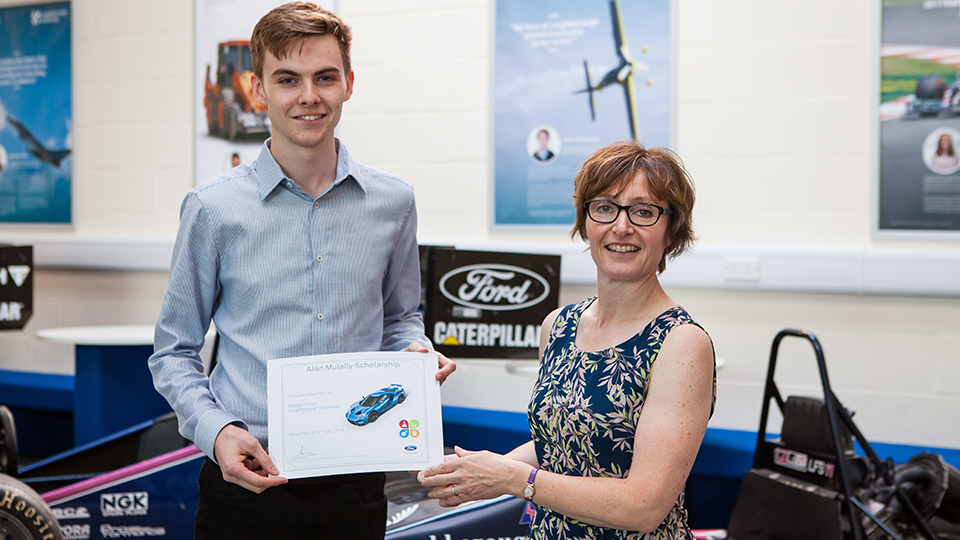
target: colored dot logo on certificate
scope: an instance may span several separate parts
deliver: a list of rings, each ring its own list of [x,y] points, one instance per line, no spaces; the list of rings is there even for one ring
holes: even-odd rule
[[[410,436],[410,430],[408,429],[401,429],[399,435],[402,438],[406,438]]]
[[[409,427],[412,428],[418,428],[420,424],[418,420],[411,420],[410,423]]]
[[[406,428],[410,427],[407,420],[404,419],[399,422],[399,427],[402,428]],[[414,420],[415,425],[412,427],[418,427],[418,422]]]
[[[416,438],[420,436],[419,430],[415,429],[410,429],[410,437],[412,438]]]

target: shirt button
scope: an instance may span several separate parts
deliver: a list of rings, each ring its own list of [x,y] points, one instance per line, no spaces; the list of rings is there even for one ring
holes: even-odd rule
[[[319,201],[315,201],[313,207],[315,208],[313,209],[318,209],[320,205],[319,206]]]
[[[288,181],[287,183],[286,181],[286,187],[290,188],[292,187],[292,183]]]
[[[317,261],[320,262],[322,262],[323,258],[322,259],[322,255],[318,255],[317,257]]]
[[[317,315],[318,320],[323,320],[323,314],[321,313]]]

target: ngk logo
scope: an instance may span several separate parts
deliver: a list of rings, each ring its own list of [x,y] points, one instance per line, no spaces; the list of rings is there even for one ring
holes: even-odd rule
[[[125,516],[138,516],[147,515],[148,511],[148,492],[132,492],[130,493],[110,493],[101,495],[101,512],[104,517]]]
[[[450,271],[440,279],[439,286],[442,294],[455,303],[473,308],[496,311],[517,310],[536,305],[545,299],[550,291],[549,284],[544,278],[532,271],[515,266],[500,264],[478,264],[466,266]]]

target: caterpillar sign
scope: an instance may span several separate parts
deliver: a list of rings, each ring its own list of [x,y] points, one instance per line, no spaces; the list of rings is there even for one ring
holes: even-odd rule
[[[23,328],[32,314],[33,291],[32,266],[33,268],[32,246],[0,246],[0,330],[18,330]]]

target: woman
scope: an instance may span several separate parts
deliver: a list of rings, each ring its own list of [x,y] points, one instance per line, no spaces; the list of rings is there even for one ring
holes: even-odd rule
[[[667,257],[679,255],[693,240],[691,213],[694,200],[693,184],[676,156],[664,148],[646,149],[635,142],[622,142],[599,149],[584,162],[575,180],[576,223],[572,235],[586,240],[598,271],[598,297],[554,311],[542,323],[540,371],[528,411],[533,440],[504,455],[456,449],[456,455],[418,474],[421,482],[444,507],[508,494],[532,500],[537,509],[529,533],[530,538],[692,539],[683,506],[683,489],[711,415],[715,393],[714,354],[710,338],[663,290],[656,276],[664,270]]]
[[[939,136],[937,150],[930,160],[933,167],[940,171],[948,173],[954,171],[960,163],[960,157],[958,157],[954,149],[952,137],[949,133],[943,133]]]

